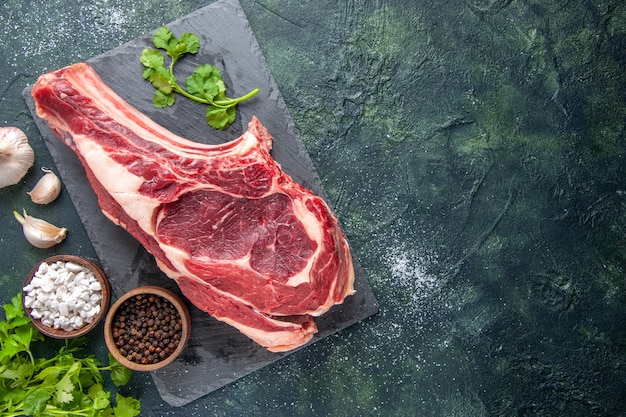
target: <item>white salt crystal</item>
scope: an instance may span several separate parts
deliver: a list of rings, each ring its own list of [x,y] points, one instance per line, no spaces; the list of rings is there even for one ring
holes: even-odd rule
[[[75,263],[59,261],[51,264],[41,263],[30,283],[23,287],[24,295],[24,306],[31,309],[31,316],[35,319],[40,319],[43,325],[60,329],[68,330],[78,329],[91,322],[100,311],[100,303],[102,299],[102,287],[93,272]]]
[[[72,262],[66,262],[64,266],[67,270],[71,271],[76,273],[81,272],[85,269],[82,266]]]

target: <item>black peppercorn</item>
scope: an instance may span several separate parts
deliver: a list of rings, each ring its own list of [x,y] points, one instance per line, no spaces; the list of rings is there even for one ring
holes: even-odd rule
[[[182,320],[173,304],[163,297],[151,295],[147,296],[137,295],[126,300],[118,310],[113,319],[112,326],[113,338],[117,347],[128,360],[142,364],[157,363],[169,357],[177,347],[182,335]]]

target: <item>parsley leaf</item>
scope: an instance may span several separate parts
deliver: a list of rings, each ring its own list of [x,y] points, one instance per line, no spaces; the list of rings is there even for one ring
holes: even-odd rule
[[[21,299],[17,297],[13,297],[10,304],[4,305],[3,308],[5,312],[6,321],[10,323],[14,323],[13,320],[23,318],[25,317]]]
[[[96,410],[102,410],[107,409],[110,405],[110,393],[108,392],[103,391],[100,386],[100,390],[96,391],[95,398],[93,398],[93,408]]]
[[[24,409],[24,413],[28,415],[34,415],[43,412],[46,408],[47,403],[51,396],[49,392],[45,388],[36,389],[26,396],[24,400],[25,405]]]
[[[137,416],[140,411],[140,402],[132,397],[116,396],[116,405],[110,403],[110,393],[103,389],[103,371],[110,371],[113,382],[118,386],[127,384],[133,372],[110,357],[109,366],[103,366],[95,356],[78,357],[74,354],[81,351],[87,346],[88,337],[81,337],[69,340],[51,357],[35,357],[32,348],[35,342],[45,341],[43,335],[36,330],[24,312],[21,302],[21,294],[17,294],[5,308],[6,319],[0,322],[0,415],[13,416],[23,415],[94,416]]]
[[[177,61],[187,54],[195,54],[199,51],[200,43],[197,35],[190,33],[183,33],[179,39],[165,26],[161,26],[152,37],[153,44],[157,49],[147,48],[143,50],[140,56],[140,61],[144,67],[142,74],[143,78],[150,82],[156,89],[153,100],[153,105],[157,108],[172,106],[175,101],[175,94],[177,93],[199,103],[208,105],[206,116],[207,124],[216,129],[223,130],[233,123],[236,117],[236,105],[254,96],[259,92],[258,88],[241,97],[233,99],[226,96],[226,87],[223,81],[221,72],[217,67],[207,64],[198,66],[191,75],[186,78],[185,88],[181,87],[174,74],[174,67]],[[159,49],[165,51],[166,55],[170,57],[170,65],[166,66],[164,57]]]
[[[111,372],[111,378],[116,386],[121,386],[126,385],[129,381],[132,375],[132,371],[122,365],[109,353],[109,369]]]
[[[62,404],[70,402],[74,397],[72,393],[75,389],[75,385],[74,381],[79,373],[81,366],[81,362],[74,362],[65,373],[65,374],[58,382],[55,386],[55,396],[57,401]]]
[[[179,41],[166,26],[161,26],[155,33],[152,39],[155,47],[165,50],[168,56],[177,61],[182,55],[189,53],[194,54],[198,52],[200,46],[199,39],[195,34],[184,33]]]
[[[140,406],[139,401],[131,397],[125,397],[118,393],[116,395],[116,406],[114,407],[115,417],[133,417],[139,415],[140,411]]]
[[[234,107],[219,107],[215,105],[211,105],[207,110],[206,117],[208,124],[212,126],[217,126],[216,129],[223,129],[234,122],[236,115]]]

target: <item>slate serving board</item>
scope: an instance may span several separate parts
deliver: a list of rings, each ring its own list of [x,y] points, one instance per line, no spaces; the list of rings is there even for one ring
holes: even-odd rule
[[[238,137],[245,130],[252,115],[256,115],[274,137],[272,155],[295,180],[321,196],[326,197],[320,180],[302,143],[238,0],[220,0],[167,25],[178,37],[184,32],[196,33],[200,36],[201,50],[194,56],[190,56],[179,62],[176,69],[179,79],[184,79],[198,64],[209,63],[220,67],[230,96],[239,96],[259,86],[261,91],[255,98],[238,107],[238,117],[235,123],[225,131],[217,131],[208,127],[204,120],[205,107],[180,98],[172,108],[156,109],[152,106],[153,87],[141,78],[142,67],[138,59],[142,49],[153,46],[149,34],[88,60],[104,81],[124,99],[160,124],[179,135],[198,142],[214,144],[223,143]],[[272,353],[259,346],[230,326],[216,320],[188,303],[193,323],[191,337],[185,352],[172,364],[151,374],[162,399],[173,406],[182,406],[291,353]],[[73,152],[60,141],[36,115],[30,87],[24,90],[24,96],[90,239],[117,296],[139,285],[159,285],[180,294],[176,284],[159,271],[153,259],[134,238],[108,220],[100,211],[96,197],[87,182],[83,168]],[[366,318],[378,312],[378,303],[356,261],[356,293],[315,321],[320,331],[310,343],[317,341]]]

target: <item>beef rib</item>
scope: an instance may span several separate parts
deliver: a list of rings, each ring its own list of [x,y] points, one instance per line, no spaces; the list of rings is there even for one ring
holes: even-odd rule
[[[196,306],[217,319],[229,324],[271,351],[287,351],[306,344],[318,330],[312,317],[323,314],[354,292],[354,270],[349,247],[335,217],[323,199],[293,181],[270,155],[272,137],[257,118],[253,117],[246,132],[238,138],[220,145],[199,144],[175,135],[132,107],[107,86],[88,63],[79,63],[41,76],[32,89],[37,115],[48,122],[50,129],[75,152],[85,169],[87,178],[105,215],[132,235],[154,256],[160,269],[177,283],[185,296]]]

